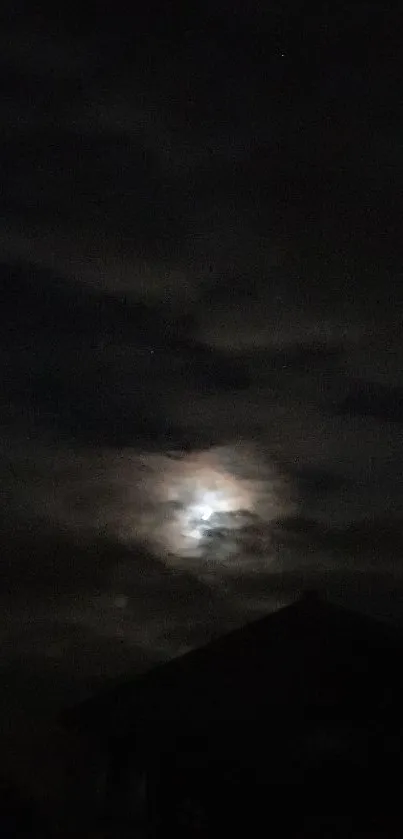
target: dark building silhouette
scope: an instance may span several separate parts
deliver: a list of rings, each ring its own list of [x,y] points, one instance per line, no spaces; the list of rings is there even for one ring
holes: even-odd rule
[[[132,681],[101,694],[65,714],[63,723],[83,736],[98,756],[93,765],[98,778],[98,812],[103,819],[143,829],[151,836],[217,836],[231,832],[257,834],[263,832],[284,836],[397,836],[401,827],[402,758],[401,754],[403,677],[401,638],[394,629],[363,616],[335,607],[311,593],[297,602],[157,668]],[[90,799],[91,778],[81,792]]]
[[[50,839],[50,834],[46,824],[35,806],[33,801],[13,782],[7,779],[0,777],[0,836],[4,839],[10,839],[26,837],[30,839]]]

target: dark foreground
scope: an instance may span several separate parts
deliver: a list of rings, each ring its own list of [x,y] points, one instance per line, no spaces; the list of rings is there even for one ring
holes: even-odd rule
[[[41,815],[9,792],[2,800],[2,836],[112,837],[146,836],[157,839],[171,835],[176,837],[273,834],[277,837],[397,837],[403,833],[403,721],[402,642],[394,630],[310,597],[132,680],[122,684],[65,713],[61,722],[70,746],[71,766],[61,798],[51,807],[41,801]]]

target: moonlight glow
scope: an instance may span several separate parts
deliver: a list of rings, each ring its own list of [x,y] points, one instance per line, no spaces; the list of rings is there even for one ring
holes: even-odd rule
[[[231,499],[222,493],[207,491],[201,491],[200,499],[197,503],[191,504],[183,510],[183,517],[185,529],[185,534],[196,540],[202,539],[213,525],[215,515],[227,512],[231,512]]]
[[[273,524],[281,517],[294,511],[294,492],[290,493],[290,484],[271,462],[246,444],[175,455],[131,452],[126,451],[124,455],[105,452],[102,463],[94,464],[86,459],[76,459],[74,476],[70,466],[69,495],[54,493],[55,480],[41,500],[41,507],[51,511],[53,520],[92,538],[94,532],[106,534],[129,547],[134,546],[133,562],[139,543],[169,566],[197,573],[207,565],[226,574],[238,573],[246,563],[249,570],[253,556],[260,570],[262,563],[271,563],[271,536]],[[86,502],[84,517],[82,511],[82,501]]]
[[[243,533],[248,540],[266,538],[272,522],[291,507],[288,490],[274,466],[259,456],[251,446],[237,445],[176,456],[160,458],[149,456],[147,460],[148,478],[146,488],[149,501],[148,512],[142,515],[140,525],[144,538],[163,560],[172,565],[186,565],[192,560],[192,569],[196,568],[194,561],[209,557],[209,561],[228,563],[230,555],[236,571]],[[143,496],[145,484],[142,480]]]

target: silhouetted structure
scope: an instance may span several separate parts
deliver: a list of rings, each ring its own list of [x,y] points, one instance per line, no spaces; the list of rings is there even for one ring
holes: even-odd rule
[[[150,836],[226,835],[231,831],[244,832],[264,831],[286,836],[397,835],[400,829],[402,656],[401,639],[392,628],[332,605],[310,594],[296,603],[168,663],[123,686],[104,693],[66,714],[64,722],[95,744],[104,773],[101,794],[102,806],[112,819],[145,819]]]
[[[17,787],[15,783],[4,778],[0,778],[0,836],[4,839],[22,839],[26,837],[30,839],[46,839],[49,834],[32,801]]]

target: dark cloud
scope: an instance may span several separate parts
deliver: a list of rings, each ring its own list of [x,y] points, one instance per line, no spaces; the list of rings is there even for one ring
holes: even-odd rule
[[[349,482],[345,477],[315,466],[308,466],[299,467],[298,464],[289,464],[287,467],[288,471],[299,485],[301,489],[301,493],[306,497],[311,497],[326,493],[329,494],[336,494]]]
[[[70,227],[82,226],[88,230],[101,227],[104,233],[123,242],[128,240],[133,248],[145,258],[169,257],[184,234],[184,221],[181,217],[187,208],[178,204],[176,185],[162,172],[157,156],[147,142],[139,137],[135,144],[123,136],[105,132],[95,135],[55,130],[25,134],[16,142],[15,138],[4,143],[1,152],[3,171],[2,211],[10,217],[17,213],[19,219],[36,224]]]
[[[351,383],[350,392],[337,407],[337,412],[353,415],[374,417],[379,420],[387,422],[395,422],[399,423],[403,422],[403,388],[397,386],[393,387],[377,382],[360,381]]]
[[[328,552],[336,563],[342,558],[346,564],[352,559],[356,562],[357,568],[368,569],[369,563],[381,571],[383,563],[389,566],[391,571],[395,568],[399,572],[400,558],[403,546],[403,522],[400,518],[381,517],[373,519],[365,519],[359,522],[355,521],[344,527],[333,528],[314,520],[301,517],[291,517],[283,519],[280,523],[280,532],[285,538],[285,543],[289,542],[300,545],[302,549],[307,549],[311,552]]]
[[[198,390],[217,390],[247,389],[250,380],[247,371],[231,356],[199,346],[191,337],[187,317],[173,318],[163,305],[153,305],[123,296],[103,295],[29,265],[2,265],[1,270],[4,328],[1,336],[4,364],[9,370],[4,393],[9,413],[21,406],[33,422],[56,428],[60,435],[77,442],[102,445],[189,446],[186,430],[174,425],[166,415],[164,407],[165,394],[171,385]],[[198,434],[203,441],[202,428]]]

